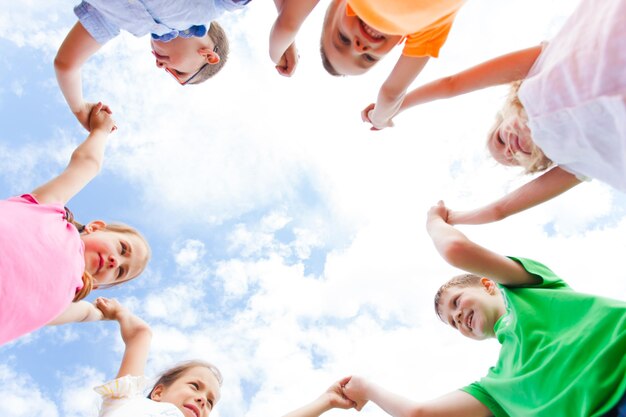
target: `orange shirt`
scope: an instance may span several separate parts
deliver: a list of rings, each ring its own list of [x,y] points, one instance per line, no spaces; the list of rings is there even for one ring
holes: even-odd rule
[[[347,13],[358,17],[373,28],[385,34],[404,36],[405,45],[403,51],[403,55],[415,57],[426,56],[437,57],[440,49],[445,42],[457,12],[466,0],[348,0]]]

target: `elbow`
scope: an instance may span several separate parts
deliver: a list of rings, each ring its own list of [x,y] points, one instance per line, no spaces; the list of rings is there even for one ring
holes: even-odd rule
[[[71,71],[73,69],[73,65],[68,60],[64,58],[63,54],[59,51],[55,57],[54,62],[54,67],[56,72],[58,73],[62,73]]]
[[[456,237],[456,236],[446,240],[446,241],[440,243],[437,249],[444,260],[449,264],[462,270],[466,263],[468,255],[470,252],[471,242],[463,237]]]
[[[101,171],[102,167],[102,158],[99,158],[89,153],[85,153],[80,149],[76,149],[72,154],[70,162],[70,165],[79,165],[85,168],[85,172],[91,172],[95,176]]]

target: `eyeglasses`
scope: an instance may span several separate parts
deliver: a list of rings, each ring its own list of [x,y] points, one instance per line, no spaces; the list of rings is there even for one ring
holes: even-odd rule
[[[177,75],[177,71],[173,70],[168,67],[164,67],[165,71],[167,72],[175,78],[179,84],[183,86],[189,83],[199,74],[210,64],[208,62],[203,65],[202,65],[198,71],[194,73],[191,77],[184,81],[180,79],[178,73]],[[217,53],[218,51],[218,46],[213,47],[213,52]],[[154,50],[153,53],[154,55]]]

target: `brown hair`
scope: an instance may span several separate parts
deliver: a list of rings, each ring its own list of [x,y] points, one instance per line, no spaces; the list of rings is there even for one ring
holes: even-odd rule
[[[516,81],[511,83],[509,93],[504,103],[502,108],[496,115],[496,120],[489,132],[487,137],[491,138],[495,131],[506,117],[513,114],[518,116],[525,120],[528,119],[526,112],[519,98],[518,94],[522,81]],[[529,156],[521,158],[520,155],[514,154],[515,159],[524,169],[527,174],[537,173],[545,170],[554,164],[533,141],[532,143],[532,150]]]
[[[327,26],[327,22],[330,17],[330,14],[333,7],[333,2],[331,1],[326,11],[324,19],[322,26],[322,30],[320,40],[320,53],[324,69],[332,76],[343,76],[343,74],[339,73],[334,67],[328,58],[326,54],[323,42],[324,40],[324,30]]]
[[[449,289],[453,287],[459,287],[463,288],[467,287],[480,286],[482,278],[476,275],[467,273],[465,274],[459,275],[452,278],[441,286],[438,290],[434,298],[434,305],[437,316],[441,319],[439,308],[441,298],[445,292]]]
[[[119,223],[114,223],[110,224],[106,224],[105,229],[114,232],[130,234],[137,236],[145,245],[147,249],[147,254],[144,265],[149,261],[151,254],[150,246],[144,236],[131,226]],[[75,295],[73,302],[79,301],[85,298],[94,288],[94,279],[92,275],[85,270],[82,276],[83,286]],[[85,225],[82,224],[75,220],[73,213],[65,206],[65,220],[75,226],[79,233],[84,233]],[[123,283],[130,280],[108,284],[99,286],[98,288],[109,288]]]
[[[222,374],[216,366],[208,362],[201,360],[191,360],[182,363],[162,373],[159,378],[153,386],[148,394],[147,398],[151,399],[152,394],[157,386],[162,385],[166,388],[170,386],[188,370],[195,367],[203,367],[208,369],[216,378],[220,387],[222,386],[223,380]]]
[[[216,75],[223,67],[228,59],[229,51],[229,42],[226,33],[220,24],[215,21],[212,21],[206,35],[212,40],[215,46],[215,52],[219,55],[220,59],[217,63],[206,65],[204,69],[199,73],[194,78],[189,84],[199,84]]]

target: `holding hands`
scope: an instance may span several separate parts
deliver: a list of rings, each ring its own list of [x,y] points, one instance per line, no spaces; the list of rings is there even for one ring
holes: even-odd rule
[[[373,131],[381,130],[387,127],[393,127],[394,125],[392,118],[381,120],[377,120],[375,113],[375,103],[370,103],[361,113],[361,117],[363,122],[371,124],[373,126],[369,129]]]
[[[95,104],[91,103],[86,103],[89,108],[89,114],[86,126],[81,120],[81,124],[89,131],[99,130],[107,134],[116,131],[117,127],[111,116],[112,112],[108,106],[99,102]]]

